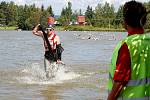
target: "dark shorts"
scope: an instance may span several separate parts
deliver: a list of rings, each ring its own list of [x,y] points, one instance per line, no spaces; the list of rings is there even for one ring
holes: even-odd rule
[[[45,51],[45,55],[44,56],[47,60],[52,61],[56,61],[56,59],[51,55],[53,54],[51,54],[47,51]]]

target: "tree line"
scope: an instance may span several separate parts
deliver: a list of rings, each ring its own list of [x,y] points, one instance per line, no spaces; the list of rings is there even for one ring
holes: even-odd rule
[[[41,8],[36,7],[35,4],[31,5],[21,5],[19,6],[17,5],[13,2],[7,3],[9,2],[2,1],[0,4],[0,25],[3,26],[15,26],[21,29],[26,30],[31,30],[33,26],[38,25],[36,24],[41,23],[45,28],[47,25],[47,18],[50,16],[54,16],[54,13],[53,13],[51,5],[46,9],[45,9],[43,4],[41,7]]]
[[[15,26],[21,29],[26,30],[31,30],[33,26],[34,26],[39,23],[41,23],[45,28],[47,25],[47,19],[49,16],[53,16],[55,15],[51,6],[50,4],[46,9],[43,4],[41,7],[36,7],[35,4],[29,5],[17,5],[13,2],[8,2],[2,1],[0,4],[0,25],[3,26]],[[78,12],[77,10],[73,11],[72,8],[72,3],[70,2],[69,1],[67,7],[63,8],[62,7],[61,15],[56,19],[59,23],[60,25],[64,26],[71,24],[75,24],[77,19],[77,16],[81,15],[85,15],[86,20],[86,24],[89,25],[102,28],[122,28],[122,23],[121,25],[123,15],[122,14],[122,5],[119,7],[117,11],[116,12],[113,4],[111,4],[107,3],[103,4],[98,3],[94,10],[93,9],[92,7],[88,6],[84,14],[81,9]],[[147,22],[145,27],[148,28],[150,28],[150,15],[149,13],[147,20],[148,18],[148,22]],[[147,10],[150,10],[150,2],[144,3],[145,7],[146,5]]]

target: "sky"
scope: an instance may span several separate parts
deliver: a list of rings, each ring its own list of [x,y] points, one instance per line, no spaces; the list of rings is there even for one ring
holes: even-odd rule
[[[12,1],[16,3],[14,4],[21,5],[27,4],[29,5],[34,4],[38,7],[41,7],[42,3],[46,9],[50,4],[52,7],[53,11],[55,15],[60,15],[60,14],[62,10],[62,8],[65,8],[66,7],[68,2],[70,1],[72,4],[72,8],[73,10],[77,10],[82,9],[83,12],[85,12],[87,8],[88,5],[92,7],[93,7],[93,10],[97,5],[99,3],[104,4],[106,1],[111,4],[113,4],[116,10],[117,10],[119,6],[124,4],[126,2],[130,0],[0,0],[0,2],[3,1],[9,2]],[[145,2],[149,2],[150,0],[137,0],[135,1]]]

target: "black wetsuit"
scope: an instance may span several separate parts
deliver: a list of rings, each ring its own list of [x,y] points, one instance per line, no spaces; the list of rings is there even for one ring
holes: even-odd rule
[[[52,53],[51,55],[49,51],[45,51],[45,55],[44,55],[47,60],[54,61],[54,62],[58,60],[58,59],[61,60],[61,55],[63,51],[63,47],[62,49],[61,44],[57,44],[59,45],[56,45],[56,49],[54,51],[53,49],[54,56],[53,58]]]

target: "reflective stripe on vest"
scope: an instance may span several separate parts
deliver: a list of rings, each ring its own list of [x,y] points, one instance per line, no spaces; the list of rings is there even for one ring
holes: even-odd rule
[[[110,71],[109,80],[109,84],[108,88],[110,92],[111,91],[113,84],[112,79],[114,75],[114,73],[116,66],[116,61],[118,56],[118,52],[122,44],[126,43],[128,47],[130,53],[131,61],[131,77],[125,88],[124,88],[120,94],[119,98],[116,100],[150,100],[149,95],[150,97],[150,36],[146,34],[141,34],[143,35],[132,35],[128,37],[123,41],[118,44],[115,49],[113,53],[112,61],[112,65],[109,71]]]
[[[141,85],[150,84],[150,78],[143,78],[145,79],[135,80],[129,80],[128,84],[126,85],[128,86],[132,86]]]

